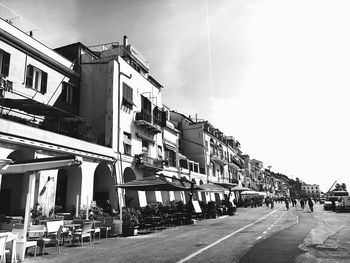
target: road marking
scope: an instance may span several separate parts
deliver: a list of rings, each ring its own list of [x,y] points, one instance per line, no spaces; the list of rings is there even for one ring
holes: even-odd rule
[[[299,216],[297,216],[297,224],[299,221]]]
[[[270,230],[272,228],[270,227],[266,229]]]
[[[273,225],[275,224],[271,224],[271,227],[275,226]]]
[[[266,234],[267,232],[268,231],[264,231],[263,234]]]
[[[178,261],[177,262],[177,263],[181,263],[185,262],[199,254],[212,247],[218,244],[232,236],[253,225],[263,220],[279,210],[279,208],[261,217],[254,222],[247,225],[235,231],[212,243],[201,249]]]
[[[263,236],[259,236],[258,238],[257,236],[257,240],[261,239],[262,237]]]

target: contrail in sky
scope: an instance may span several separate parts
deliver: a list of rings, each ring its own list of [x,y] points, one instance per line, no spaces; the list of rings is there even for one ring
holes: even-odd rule
[[[213,76],[212,71],[211,54],[211,49],[210,34],[209,17],[208,5],[207,0],[205,0],[206,12],[206,17],[207,31],[208,49],[208,59],[209,65],[210,83],[210,96],[212,99],[213,95]]]

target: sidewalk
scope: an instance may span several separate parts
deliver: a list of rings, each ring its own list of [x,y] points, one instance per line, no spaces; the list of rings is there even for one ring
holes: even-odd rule
[[[309,234],[304,241],[299,247],[308,252],[298,257],[296,262],[304,262],[311,263],[316,262],[333,263],[350,262],[350,213],[337,213],[330,211],[323,211],[323,205],[317,204],[315,207],[314,217],[317,223],[315,227]]]

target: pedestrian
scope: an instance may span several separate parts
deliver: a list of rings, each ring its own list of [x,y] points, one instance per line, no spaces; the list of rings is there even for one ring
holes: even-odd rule
[[[274,199],[272,197],[270,201],[271,205],[271,209],[275,208],[274,207]]]
[[[269,197],[266,197],[265,200],[266,207],[270,208],[269,207]]]
[[[288,198],[285,198],[285,204],[288,211],[289,209],[289,202]]]
[[[292,203],[293,208],[295,204],[294,199],[293,198],[291,201]]]
[[[313,212],[313,208],[314,204],[311,198],[308,199],[308,204],[311,212]]]
[[[304,210],[305,203],[303,199],[302,200],[301,198],[300,203],[302,210]]]

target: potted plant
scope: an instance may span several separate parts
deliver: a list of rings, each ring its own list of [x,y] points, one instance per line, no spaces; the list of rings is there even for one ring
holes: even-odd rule
[[[122,213],[122,235],[125,236],[130,236],[137,235],[137,231],[139,223],[140,213],[140,212],[132,208],[128,208],[124,207]]]

